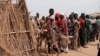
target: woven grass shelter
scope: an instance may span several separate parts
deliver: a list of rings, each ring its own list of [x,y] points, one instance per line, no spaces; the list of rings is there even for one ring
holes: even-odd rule
[[[26,0],[14,0],[15,3],[12,2],[12,0],[0,0],[0,56],[37,56],[37,52],[36,50],[37,48],[36,39],[34,35],[34,31],[33,27],[29,18],[29,16],[27,8],[25,1]]]

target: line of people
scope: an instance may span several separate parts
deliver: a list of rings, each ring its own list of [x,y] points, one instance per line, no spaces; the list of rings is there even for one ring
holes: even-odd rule
[[[85,48],[89,47],[87,46],[90,41],[95,41],[95,39],[99,39],[100,27],[100,16],[94,17],[93,17],[89,15],[85,15],[85,13],[82,13],[80,17],[79,16],[77,13],[72,12],[69,16],[70,17],[67,17],[64,15],[60,13],[55,13],[53,8],[52,7],[49,11],[49,15],[47,17],[43,16],[40,20],[39,17],[39,13],[36,14],[35,19],[31,19],[34,20],[35,20],[35,21],[37,25],[40,29],[44,26],[50,27],[55,26],[56,26],[60,29],[61,33],[67,37],[69,37],[69,41],[72,42],[70,44],[74,50],[78,48],[80,46],[84,47]],[[68,47],[64,48],[63,49],[64,52],[69,52]],[[48,45],[49,47],[49,44]]]

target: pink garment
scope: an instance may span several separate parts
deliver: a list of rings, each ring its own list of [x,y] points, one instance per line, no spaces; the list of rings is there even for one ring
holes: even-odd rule
[[[85,20],[81,18],[80,19],[80,29],[83,29],[83,25],[85,24]]]
[[[56,20],[56,24],[59,28],[59,25],[62,29],[62,33],[66,35],[67,35],[67,26],[65,20],[60,18],[61,13],[60,15],[60,13],[57,13],[54,15],[58,17],[58,20]]]
[[[46,26],[50,25],[51,23],[50,19],[48,19],[46,23]]]
[[[60,26],[61,24],[63,34],[67,35],[67,28],[65,27],[67,27],[66,23],[64,19],[61,19],[60,22]]]
[[[55,16],[58,17],[58,20],[56,20],[56,25],[59,26],[60,24],[60,16],[61,14],[60,13],[56,13]]]

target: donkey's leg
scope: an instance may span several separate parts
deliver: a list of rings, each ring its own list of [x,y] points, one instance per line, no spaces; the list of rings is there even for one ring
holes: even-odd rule
[[[59,56],[60,52],[60,50],[59,45],[56,45],[57,51],[58,49],[57,56]]]
[[[52,56],[53,56],[53,45],[51,45],[51,50]]]
[[[60,49],[58,47],[58,51],[57,56],[59,56],[60,52]]]
[[[39,38],[38,45],[38,52],[40,56],[40,52],[41,42]]]
[[[42,38],[40,41],[40,51],[39,49],[40,53],[42,49]]]
[[[48,56],[48,47],[47,49],[48,46],[46,44],[47,44],[45,40],[45,42],[45,48],[47,56]]]
[[[39,47],[40,43],[39,39],[36,40],[38,41],[37,47],[37,51],[39,54]]]
[[[38,51],[39,55],[40,55],[42,47],[42,39],[39,39],[38,42]]]

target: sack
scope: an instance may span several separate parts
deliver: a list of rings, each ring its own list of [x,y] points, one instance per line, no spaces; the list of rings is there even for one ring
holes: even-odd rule
[[[68,36],[62,35],[62,37],[60,43],[63,48],[66,48],[68,46],[69,38]]]

